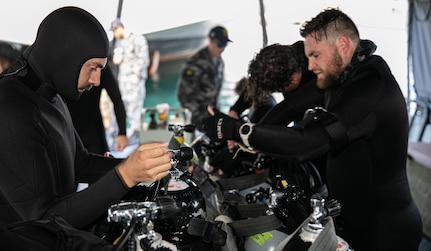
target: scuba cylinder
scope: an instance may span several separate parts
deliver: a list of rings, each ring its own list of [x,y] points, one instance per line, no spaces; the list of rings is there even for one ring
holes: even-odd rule
[[[191,125],[169,124],[167,130],[174,132],[169,143],[168,147],[173,153],[173,159],[170,174],[155,187],[154,197],[165,196],[172,198],[181,211],[173,217],[167,217],[163,219],[158,218],[154,220],[155,225],[154,229],[162,235],[164,239],[176,245],[179,250],[187,250],[196,242],[200,241],[201,237],[188,234],[187,230],[189,226],[191,219],[196,218],[205,219],[206,213],[206,208],[205,199],[197,183],[192,179],[192,175],[189,171],[190,161],[194,164],[198,161],[195,151],[184,143],[184,132],[193,132],[195,128]]]
[[[269,251],[270,250],[274,250],[279,244],[281,242],[289,236],[287,234],[277,230],[273,230],[271,231],[270,231],[254,235],[247,237],[247,238],[244,244],[244,249],[248,251],[260,251],[265,250]]]
[[[173,217],[162,219],[155,219],[155,225],[154,229],[162,235],[164,239],[176,245],[181,250],[187,250],[194,243],[202,239],[199,237],[188,234],[187,229],[192,218],[198,218],[205,219],[206,212],[205,201],[203,196],[197,184],[191,179],[191,174],[186,172],[184,173],[178,170],[174,171],[171,170],[171,178],[168,183],[167,188],[168,189],[162,188],[160,192],[164,194],[159,195],[171,197],[175,202],[181,211]]]
[[[312,212],[310,216],[296,229],[294,233],[280,243],[278,247],[274,250],[279,251],[295,251],[310,250],[333,251],[333,250],[340,251],[347,251],[351,250],[347,244],[343,239],[336,235],[332,217],[339,215],[341,207],[337,201],[333,200],[329,201],[325,206],[325,199],[319,194],[314,194],[310,200],[310,204],[312,208]]]

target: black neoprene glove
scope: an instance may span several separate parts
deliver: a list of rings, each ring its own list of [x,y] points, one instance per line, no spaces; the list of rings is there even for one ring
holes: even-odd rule
[[[214,116],[209,115],[209,117],[203,119],[203,130],[208,137],[214,142],[219,142],[225,140],[231,139],[236,141],[240,141],[239,130],[240,127],[244,122],[232,118],[227,115],[222,113],[216,109],[214,109]]]

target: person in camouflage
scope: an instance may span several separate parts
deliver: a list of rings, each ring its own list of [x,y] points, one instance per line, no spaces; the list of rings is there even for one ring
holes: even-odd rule
[[[138,144],[139,138],[139,134],[141,123],[141,111],[143,107],[146,91],[145,83],[147,78],[148,73],[147,73],[150,62],[148,43],[144,35],[132,34],[134,33],[126,34],[123,23],[117,17],[111,24],[111,29],[114,35],[114,40],[112,44],[112,63],[118,66],[117,77],[122,98],[126,109],[128,126],[127,129],[127,135],[129,139],[129,144]]]
[[[191,121],[196,127],[195,136],[200,136],[202,129],[202,119],[207,116],[206,106],[211,105],[218,107],[218,99],[224,78],[224,62],[221,56],[229,42],[233,42],[229,39],[227,30],[221,26],[216,26],[209,31],[209,44],[200,50],[185,62],[177,88],[176,94],[182,108],[187,108],[191,113]]]

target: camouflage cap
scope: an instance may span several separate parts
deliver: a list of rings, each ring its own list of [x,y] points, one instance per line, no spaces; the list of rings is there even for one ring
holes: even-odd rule
[[[228,35],[228,31],[224,27],[220,26],[215,26],[217,27],[212,28],[209,34],[209,37],[217,40],[224,45],[228,44],[226,43],[229,42],[233,42],[229,39]]]

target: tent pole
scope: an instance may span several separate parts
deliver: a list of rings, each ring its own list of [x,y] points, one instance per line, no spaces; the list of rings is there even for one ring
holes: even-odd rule
[[[411,29],[413,13],[414,9],[414,2],[413,0],[409,0],[408,13],[408,28],[407,55],[407,103],[407,107],[408,113],[410,116],[411,96],[411,84],[410,80],[411,62],[411,39],[412,33]]]
[[[116,17],[119,18],[121,18],[122,8],[123,4],[123,0],[119,0],[118,4],[117,13]]]
[[[263,35],[263,47],[266,47],[268,43],[268,39],[267,34],[266,27],[265,12],[263,0],[259,0],[260,8],[260,13],[261,23]]]

